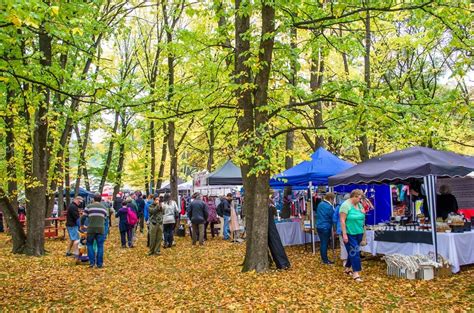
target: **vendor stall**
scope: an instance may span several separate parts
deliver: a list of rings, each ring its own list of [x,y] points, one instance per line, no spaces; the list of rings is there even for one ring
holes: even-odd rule
[[[305,232],[299,220],[294,220],[292,221],[276,222],[276,226],[282,242],[283,246],[302,245],[307,243],[311,243],[312,238],[311,237],[311,233]],[[319,237],[315,234],[314,241],[319,241]]]
[[[311,220],[310,226],[312,247],[313,253],[315,253],[315,246],[316,236],[314,232],[315,224],[313,213],[315,205],[313,202],[313,188],[317,186],[328,186],[328,177],[351,167],[351,163],[342,160],[337,157],[323,148],[318,148],[311,156],[311,160],[302,162],[291,168],[271,178],[270,183],[270,187],[274,189],[281,189],[286,186],[290,186],[295,189],[308,189],[309,193],[307,197],[310,203],[308,213]],[[298,225],[300,232],[296,231],[296,225],[291,224],[282,226],[277,224],[282,242],[298,242],[303,245],[306,241],[304,239],[305,235],[299,222]]]
[[[401,226],[401,220],[394,220],[390,224],[380,225],[381,229],[374,233],[368,232],[372,237],[372,245],[367,248],[371,253],[388,253],[401,251],[405,253],[420,252],[428,252],[432,251],[436,259],[439,254],[452,261],[453,270],[458,271],[461,264],[474,263],[473,253],[474,247],[468,240],[471,236],[470,224],[462,225],[466,233],[460,236],[450,233],[451,229],[446,223],[438,221],[438,226],[443,233],[437,233],[436,208],[436,196],[435,187],[437,178],[456,177],[464,177],[474,170],[474,158],[445,151],[439,151],[423,147],[414,147],[372,158],[337,175],[328,178],[331,186],[367,183],[393,183],[424,182],[424,190],[420,187],[420,196],[424,198],[423,205],[427,206],[424,210],[428,216],[421,217],[413,216],[411,222]],[[462,250],[467,250],[462,252],[455,252]]]
[[[366,234],[367,241],[367,245],[362,247],[362,251],[370,253],[373,255],[380,254],[392,255],[396,253],[406,255],[413,255],[420,254],[427,255],[434,252],[431,234],[430,232],[400,231],[380,231],[368,230]],[[452,273],[456,273],[460,271],[460,265],[474,264],[474,251],[473,247],[474,239],[474,231],[460,233],[437,233],[438,253],[450,262]]]

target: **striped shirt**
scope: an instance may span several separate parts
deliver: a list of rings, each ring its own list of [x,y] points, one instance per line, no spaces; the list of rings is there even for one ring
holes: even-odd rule
[[[84,215],[88,217],[88,224],[87,233],[90,234],[96,234],[94,233],[104,234],[104,228],[105,222],[107,215],[107,210],[100,202],[94,202],[88,205],[87,205],[84,211]]]

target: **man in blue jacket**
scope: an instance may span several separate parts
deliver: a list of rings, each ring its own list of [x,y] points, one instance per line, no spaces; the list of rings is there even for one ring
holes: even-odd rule
[[[333,204],[335,199],[334,193],[330,192],[325,195],[323,200],[318,204],[316,214],[316,226],[318,235],[320,239],[320,253],[323,264],[335,264],[328,259],[327,252],[329,243],[331,236],[333,220],[334,210]]]

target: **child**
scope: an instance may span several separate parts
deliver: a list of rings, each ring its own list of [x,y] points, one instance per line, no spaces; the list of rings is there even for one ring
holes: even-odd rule
[[[76,260],[76,264],[89,264],[89,260],[87,252],[87,247],[86,243],[87,239],[87,234],[84,230],[80,230],[79,232],[80,236],[80,239],[78,247],[79,251],[79,253],[77,256]]]

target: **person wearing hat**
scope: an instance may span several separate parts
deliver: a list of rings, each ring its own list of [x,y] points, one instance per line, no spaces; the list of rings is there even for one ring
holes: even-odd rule
[[[84,199],[80,196],[76,196],[71,203],[68,208],[66,216],[66,226],[68,233],[70,241],[67,248],[66,256],[72,256],[73,254],[76,256],[79,254],[78,247],[80,237],[79,236],[79,223],[78,223],[80,215],[79,213],[79,209]],[[72,254],[71,249],[73,252]]]

